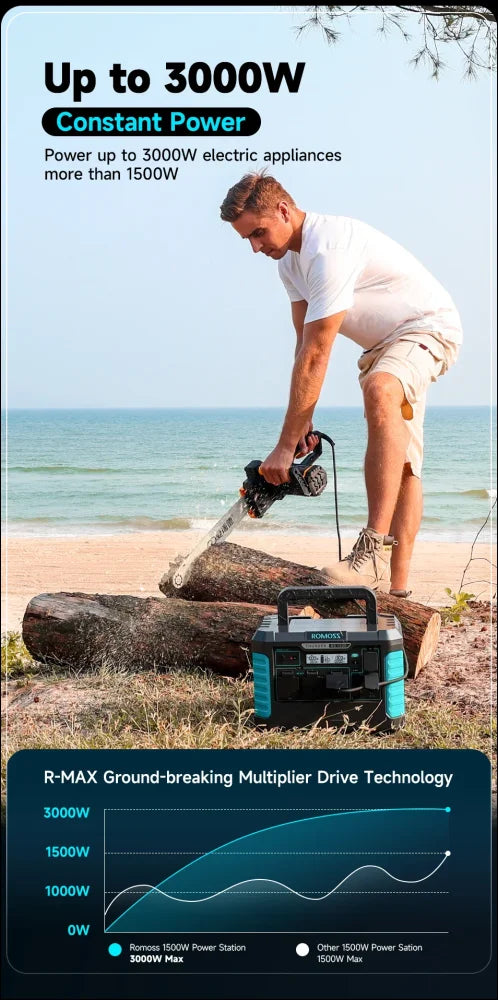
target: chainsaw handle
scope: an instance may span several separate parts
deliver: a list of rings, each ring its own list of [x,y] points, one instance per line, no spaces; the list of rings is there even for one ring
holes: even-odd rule
[[[289,469],[289,475],[290,481],[298,482],[299,478],[292,473],[305,474],[308,470],[322,454],[322,449],[321,438],[323,435],[318,431],[313,431],[306,435],[307,438],[311,433],[319,437],[318,445],[299,462],[294,461]],[[259,471],[262,462],[258,460],[250,463],[246,466],[244,471],[248,474],[248,469],[254,476],[254,472],[257,468],[258,475],[264,483],[274,489],[279,489],[279,487],[272,487],[272,484],[268,484]],[[299,444],[295,452],[295,457],[299,452]]]
[[[333,603],[348,600],[361,600],[366,602],[366,608],[367,630],[377,630],[377,605],[375,593],[369,588],[361,587],[309,586],[311,587],[289,587],[282,590],[277,598],[278,624],[279,630],[288,631],[289,621],[288,608],[289,604],[298,605],[312,602],[318,598],[327,600]]]
[[[322,434],[318,431],[311,431],[306,435],[306,439],[312,434],[319,437],[318,443],[313,450],[306,455],[300,462],[293,461],[291,469],[296,468],[302,472],[310,467],[322,454],[322,447],[321,440]],[[299,453],[299,444],[297,444],[294,456],[295,458]]]

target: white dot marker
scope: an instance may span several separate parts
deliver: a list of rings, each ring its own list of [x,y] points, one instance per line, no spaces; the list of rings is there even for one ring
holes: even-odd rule
[[[451,856],[451,851],[447,850],[445,853],[446,858],[447,857]]]
[[[296,947],[296,952],[299,957],[306,957],[309,953],[309,947],[305,942],[299,943]]]

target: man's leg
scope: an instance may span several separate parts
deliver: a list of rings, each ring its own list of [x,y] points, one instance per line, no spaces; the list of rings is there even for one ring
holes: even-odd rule
[[[389,531],[399,495],[403,469],[406,459],[408,434],[400,408],[405,400],[405,392],[399,379],[390,373],[374,372],[365,379],[363,386],[365,413],[368,424],[368,444],[365,459],[365,477],[368,500],[368,527],[362,531],[349,556],[330,567],[323,567],[323,571],[333,584],[347,586],[367,586],[376,588],[389,573],[389,560],[392,554],[393,539],[389,537]]]
[[[391,589],[403,591],[407,589],[408,577],[415,539],[421,523],[423,505],[422,484],[421,479],[413,474],[410,462],[404,464],[399,493],[389,532],[399,543],[392,549],[391,564]]]
[[[362,530],[350,554],[332,566],[323,568],[331,583],[337,585],[379,587],[387,576],[390,560],[391,590],[405,591],[414,542],[421,521],[422,505],[421,473],[423,454],[423,425],[427,386],[441,374],[443,361],[431,353],[430,346],[414,341],[400,339],[370,361],[369,351],[359,359],[360,376],[364,397],[365,413],[368,423],[368,445],[365,460],[365,477],[368,499],[368,527]]]
[[[365,478],[368,501],[368,527],[383,535],[393,534],[398,537],[391,529],[394,513],[397,506],[406,454],[408,432],[401,411],[401,406],[404,400],[404,388],[396,376],[383,372],[370,374],[365,381],[363,388],[366,419],[368,424],[368,444],[365,459]]]

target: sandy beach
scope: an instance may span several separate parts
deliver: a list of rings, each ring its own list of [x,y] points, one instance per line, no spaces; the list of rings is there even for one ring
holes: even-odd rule
[[[195,531],[165,531],[79,537],[12,537],[2,539],[2,631],[19,629],[27,603],[38,593],[71,591],[160,597],[158,582],[173,558],[180,553],[187,553],[203,534]],[[412,599],[435,606],[450,603],[444,587],[458,590],[463,571],[470,557],[471,544],[421,541],[416,544],[410,583]],[[336,539],[318,535],[288,535],[255,529],[233,533],[229,540],[291,560],[319,568],[338,559]],[[489,582],[491,570],[488,560],[496,563],[496,553],[487,543],[474,546],[474,559],[466,574],[464,588],[485,600],[490,596]],[[343,549],[346,554],[351,548],[352,540],[345,539]]]

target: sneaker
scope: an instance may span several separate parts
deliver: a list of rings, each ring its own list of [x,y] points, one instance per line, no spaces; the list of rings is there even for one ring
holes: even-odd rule
[[[328,576],[331,584],[339,586],[366,586],[375,590],[379,585],[385,576],[389,574],[390,559],[393,545],[397,544],[393,536],[380,534],[370,527],[362,529],[358,538],[350,554],[344,559],[329,567],[323,567],[322,572]]]

